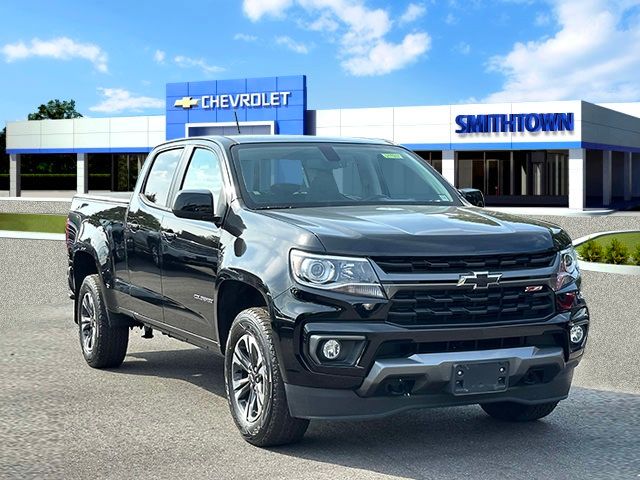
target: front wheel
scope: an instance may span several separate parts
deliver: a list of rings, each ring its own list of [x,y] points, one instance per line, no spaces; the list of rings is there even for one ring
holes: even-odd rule
[[[494,418],[505,421],[516,422],[526,422],[538,420],[551,414],[559,402],[553,402],[531,405],[522,404],[513,402],[497,402],[495,403],[480,404],[481,408],[489,415]]]
[[[263,308],[251,308],[241,312],[235,319],[231,327],[225,351],[225,383],[227,396],[232,416],[244,439],[255,446],[266,447],[291,443],[301,440],[310,421],[291,417],[289,411],[283,382],[271,335],[271,324],[268,312]]]

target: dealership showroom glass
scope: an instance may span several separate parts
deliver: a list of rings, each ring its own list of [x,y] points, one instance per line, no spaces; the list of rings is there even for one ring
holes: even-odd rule
[[[293,134],[381,138],[413,150],[458,188],[470,187],[482,190],[489,206],[524,206],[567,207],[574,210],[603,207],[624,208],[640,204],[640,103],[594,104],[583,100],[542,102],[355,108],[315,109],[307,104],[307,76],[297,75],[259,78],[173,83],[166,84],[166,114],[160,115],[7,122],[7,151],[10,155],[10,196],[21,196],[21,156],[37,154],[77,154],[77,191],[100,190],[90,182],[89,172],[110,165],[111,181],[107,188],[113,190],[132,190],[146,154],[156,145],[168,139],[206,135],[265,134]]]

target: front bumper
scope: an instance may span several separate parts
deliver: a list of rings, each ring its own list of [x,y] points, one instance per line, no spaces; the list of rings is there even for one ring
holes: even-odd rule
[[[353,390],[324,389],[285,384],[286,391],[291,415],[298,418],[350,420],[383,417],[400,411],[430,407],[442,407],[508,401],[526,404],[544,403],[563,400],[567,398],[573,374],[573,369],[567,369],[562,372],[549,383],[530,386],[521,386],[510,388],[506,392],[463,396],[455,396],[443,392],[425,395],[418,395],[387,397],[361,397]]]
[[[467,352],[453,352],[429,354],[418,354],[405,358],[377,360],[359,388],[355,390],[326,389],[285,384],[291,415],[299,418],[322,419],[351,419],[377,417],[408,409],[428,407],[449,406],[506,401],[530,404],[558,401],[567,397],[571,383],[574,368],[580,359],[565,362],[562,348],[546,348],[525,347],[520,348]],[[501,392],[459,395],[453,394],[454,368],[458,364],[497,361],[508,363],[508,388]],[[403,378],[412,385],[411,391],[388,394],[382,387]],[[531,383],[530,372],[542,372],[537,383]]]

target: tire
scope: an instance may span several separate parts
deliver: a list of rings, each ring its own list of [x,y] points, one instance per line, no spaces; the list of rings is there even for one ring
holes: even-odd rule
[[[537,420],[547,416],[552,413],[559,402],[553,402],[531,405],[522,404],[513,402],[495,402],[497,403],[480,404],[481,408],[489,415],[494,418],[499,420],[513,422],[528,422]]]
[[[265,308],[250,308],[239,313],[232,324],[229,334],[225,352],[225,383],[228,402],[233,419],[243,438],[251,444],[261,447],[267,447],[292,443],[302,440],[310,421],[291,417],[289,411],[283,382],[278,361],[273,344],[270,317]]]
[[[112,368],[121,365],[125,357],[128,345],[129,331],[128,327],[110,327],[103,290],[103,285],[98,275],[90,275],[85,278],[81,286],[78,297],[77,312],[79,337],[82,353],[88,365],[94,368]]]

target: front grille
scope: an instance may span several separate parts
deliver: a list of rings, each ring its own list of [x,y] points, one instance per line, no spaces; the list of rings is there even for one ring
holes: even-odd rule
[[[457,287],[444,289],[426,290],[401,290],[392,297],[387,322],[403,326],[445,326],[503,323],[541,320],[555,313],[554,292],[547,286],[536,292],[525,292],[524,285],[472,290]]]
[[[512,254],[505,254],[485,256],[452,256],[442,257],[438,256],[420,257],[373,257],[374,262],[387,274],[408,273],[434,273],[463,272],[483,270],[502,271],[525,269],[542,268],[551,266],[555,260],[556,252],[552,251],[547,251],[536,253]]]

